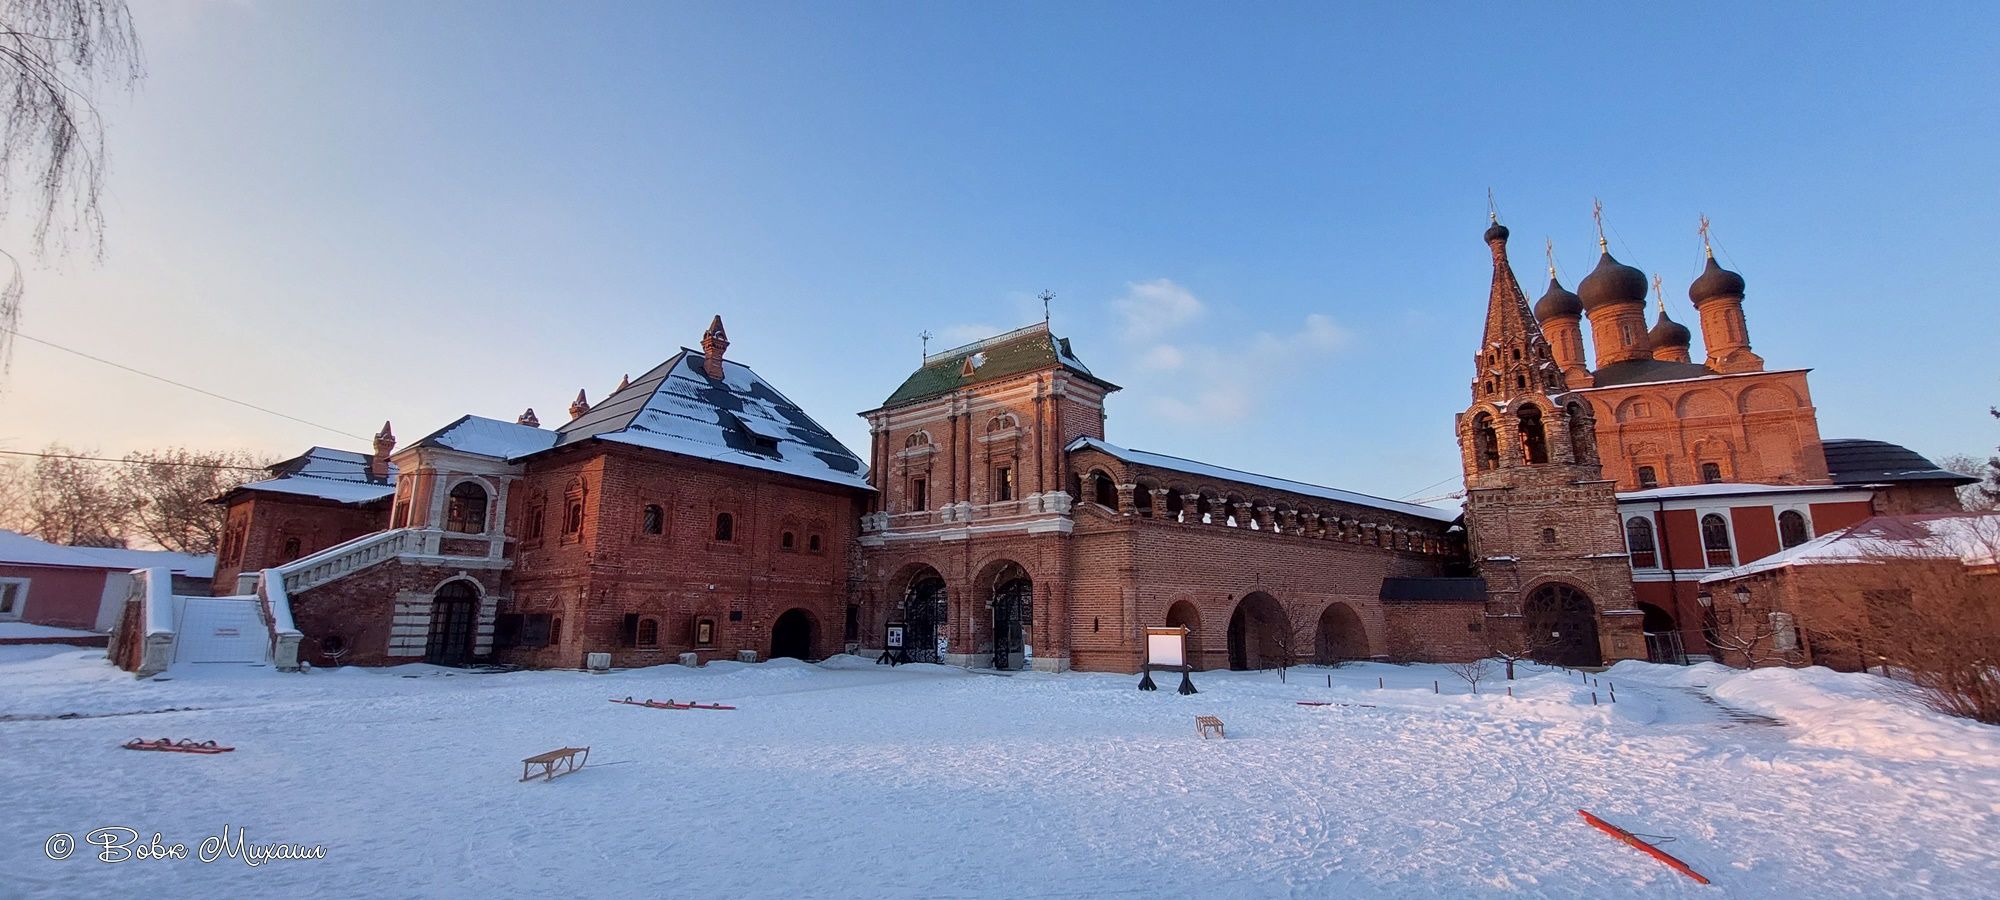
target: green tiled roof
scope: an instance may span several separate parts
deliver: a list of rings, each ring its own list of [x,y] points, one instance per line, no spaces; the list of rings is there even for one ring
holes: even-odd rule
[[[1110,390],[1118,387],[1093,375],[1070,350],[1067,339],[1054,337],[1043,322],[1031,326],[927,357],[923,366],[908,377],[883,403],[884,407],[900,405],[940,395],[964,387],[1051,368],[1064,368]],[[965,373],[968,358],[974,361],[970,374]]]

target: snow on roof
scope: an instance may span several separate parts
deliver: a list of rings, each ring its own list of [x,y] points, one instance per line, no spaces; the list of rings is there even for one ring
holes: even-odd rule
[[[396,491],[393,483],[381,484],[313,477],[285,477],[243,484],[237,490],[296,495],[354,504],[371,502],[389,497]]]
[[[1796,493],[1853,490],[1851,485],[1780,485],[1720,482],[1703,484],[1664,487],[1633,491],[1618,492],[1616,496],[1619,501],[1634,501],[1665,500],[1694,497],[1740,496],[1779,493]]]
[[[386,482],[373,482],[369,476],[370,454],[314,446],[302,455],[272,465],[269,469],[274,477],[242,485],[211,502],[224,502],[239,491],[253,491],[311,497],[342,503],[357,504],[385,499],[394,493],[396,466],[390,464]]]
[[[1771,555],[1700,579],[1703,584],[1724,581],[1795,566],[1876,563],[1904,559],[1959,560],[1968,566],[1993,566],[1996,562],[1996,551],[2000,551],[2000,512],[1876,516]]]
[[[1064,450],[1071,451],[1087,447],[1102,451],[1126,462],[1179,472],[1195,476],[1235,482],[1386,510],[1448,523],[1457,520],[1460,512],[1408,503],[1332,488],[1235,470],[1162,454],[1124,448],[1094,438],[1080,437],[1069,444]]]
[[[866,490],[870,489],[865,464],[812,418],[745,365],[724,359],[722,380],[709,379],[702,368],[703,354],[686,348],[557,431],[556,448],[595,438]]]
[[[11,531],[0,530],[0,563],[122,570],[142,568],[164,568],[192,577],[213,577],[214,557],[185,554],[167,551],[151,551],[110,548],[92,548],[57,545]]]
[[[467,414],[417,442],[414,446],[421,447],[430,446],[503,459],[524,456],[553,446],[558,436],[556,432],[526,425]]]

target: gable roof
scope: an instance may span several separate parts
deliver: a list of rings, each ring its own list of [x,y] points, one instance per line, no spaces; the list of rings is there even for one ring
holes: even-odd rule
[[[884,407],[900,405],[944,394],[967,386],[1050,368],[1063,368],[1109,390],[1117,390],[1118,386],[1095,376],[1072,352],[1067,338],[1057,338],[1049,330],[1045,321],[926,357],[922,366],[910,375],[883,403]]]
[[[1859,484],[1936,481],[1949,483],[1954,486],[1976,483],[1978,479],[1941,469],[1927,458],[1905,447],[1887,442],[1861,439],[1826,439],[1821,442],[1831,479],[1837,484]]]
[[[1193,476],[1262,487],[1323,499],[1349,503],[1449,523],[1458,519],[1461,514],[1456,511],[1386,499],[1348,491],[1235,470],[1162,454],[1124,448],[1091,437],[1079,437],[1064,448],[1067,452],[1091,447],[1126,462]]]
[[[869,491],[865,463],[801,409],[745,365],[725,359],[720,381],[706,377],[701,352],[686,348],[557,430],[552,443],[512,458],[517,459],[590,440],[603,440],[804,478]]]
[[[1765,557],[1700,579],[1703,585],[1794,566],[1841,564],[1864,564],[1908,560],[1958,560],[1968,567],[1993,567],[2000,555],[2000,512],[1980,512],[1876,516]]]
[[[165,568],[190,577],[213,578],[215,557],[211,555],[193,555],[167,551],[150,551],[115,548],[93,548],[58,545],[12,531],[0,530],[0,563],[125,571],[140,568]]]
[[[238,486],[210,502],[225,502],[241,492],[257,492],[309,497],[345,504],[363,504],[385,500],[394,494],[396,468],[391,464],[386,482],[373,482],[368,475],[369,455],[350,451],[314,446],[305,453],[268,467],[274,478]]]
[[[522,456],[553,446],[558,437],[557,432],[530,426],[472,415],[465,415],[415,443],[414,447],[433,447],[504,459]]]

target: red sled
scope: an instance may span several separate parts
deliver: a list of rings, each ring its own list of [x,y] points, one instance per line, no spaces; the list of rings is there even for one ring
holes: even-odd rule
[[[207,754],[217,754],[232,751],[236,748],[220,746],[214,741],[196,742],[189,738],[176,742],[168,737],[152,741],[135,738],[122,745],[125,749]]]

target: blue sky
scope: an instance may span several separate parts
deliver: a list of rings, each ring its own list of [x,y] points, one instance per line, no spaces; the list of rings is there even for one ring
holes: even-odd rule
[[[1614,254],[1665,279],[1673,315],[1692,325],[1685,289],[1702,264],[1696,216],[1711,216],[1720,258],[1747,278],[1750,335],[1771,368],[1810,367],[1823,435],[1894,439],[1929,454],[1990,452],[2000,434],[1985,408],[2000,399],[1992,350],[1992,243],[2000,231],[2000,56],[1990,47],[2000,14],[1989,6],[1680,6],[1633,13],[1606,4],[1223,8],[1192,4],[507,4],[253,3],[143,4],[137,11],[152,75],[135,96],[106,101],[112,159],[107,254],[32,262],[24,332],[366,436],[386,417],[410,440],[466,411],[509,419],[529,405],[554,422],[580,385],[595,398],[697,338],[712,314],[725,315],[735,357],[756,367],[855,448],[866,448],[861,420],[918,361],[923,329],[941,345],[1035,321],[1040,290],[1055,291],[1054,325],[1098,373],[1127,387],[1111,401],[1112,441],[1391,497],[1446,491],[1458,472],[1450,418],[1465,405],[1486,292],[1485,193],[1493,189],[1530,297],[1541,292],[1545,235],[1570,286],[1595,263],[1591,198],[1603,199]],[[113,453],[171,443],[282,452],[365,443],[245,410],[22,342],[0,396],[0,449],[33,449],[53,440]]]

